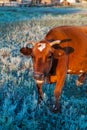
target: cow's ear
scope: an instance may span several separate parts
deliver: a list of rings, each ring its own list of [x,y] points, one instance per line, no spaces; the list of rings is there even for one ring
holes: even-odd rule
[[[32,48],[25,47],[27,48],[24,47],[20,49],[20,52],[25,55],[28,56],[30,56],[32,52]]]
[[[64,50],[60,49],[56,50],[57,49],[52,49],[54,50],[53,53],[55,59],[56,59],[64,55],[65,54]]]

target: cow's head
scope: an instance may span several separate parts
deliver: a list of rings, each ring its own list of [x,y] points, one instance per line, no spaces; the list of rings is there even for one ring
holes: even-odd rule
[[[43,83],[45,78],[49,73],[52,67],[52,63],[55,57],[56,58],[57,58],[63,55],[64,54],[64,50],[60,48],[56,49],[58,50],[54,49],[53,45],[62,43],[64,41],[59,40],[51,42],[49,42],[45,40],[42,41],[38,42],[34,44],[33,48],[31,48],[25,47],[20,49],[20,52],[27,56],[31,56],[33,61],[34,77],[34,78],[36,81],[36,82],[40,84]]]

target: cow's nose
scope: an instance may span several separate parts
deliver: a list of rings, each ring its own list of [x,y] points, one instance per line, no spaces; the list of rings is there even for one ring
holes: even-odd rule
[[[38,80],[43,80],[44,78],[44,74],[43,73],[35,72],[33,74],[35,79]]]

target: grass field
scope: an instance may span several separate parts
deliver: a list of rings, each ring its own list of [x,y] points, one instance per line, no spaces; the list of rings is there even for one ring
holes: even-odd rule
[[[82,9],[67,8],[55,9],[55,10],[48,8],[39,9],[37,12],[37,8],[30,9],[24,8],[8,8],[0,8],[0,64],[0,130],[56,130],[87,130],[87,80],[84,85],[79,88],[76,88],[75,81],[78,77],[74,75],[70,76],[67,75],[63,90],[61,96],[60,100],[61,108],[61,113],[57,113],[55,114],[50,111],[50,108],[53,106],[54,100],[53,92],[54,88],[54,84],[51,85],[47,84],[43,85],[44,98],[40,105],[37,105],[37,92],[35,82],[32,76],[33,69],[32,68],[32,62],[31,58],[27,58],[20,54],[20,48],[29,40],[37,41],[42,39],[50,29],[57,26],[66,25],[87,25],[87,10]],[[17,11],[18,16],[14,16]]]

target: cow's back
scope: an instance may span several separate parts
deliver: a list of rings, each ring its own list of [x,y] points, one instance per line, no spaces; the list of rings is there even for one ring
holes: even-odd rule
[[[67,53],[69,60],[68,65],[68,69],[73,71],[70,73],[79,73],[81,71],[86,71],[87,73],[87,26],[59,26],[61,27],[57,27],[49,31],[45,38],[45,39],[50,41],[53,40],[59,40],[68,39],[66,38],[71,39],[70,41],[60,44],[61,47],[67,50],[70,49],[71,49],[71,53],[70,50],[68,54]]]

